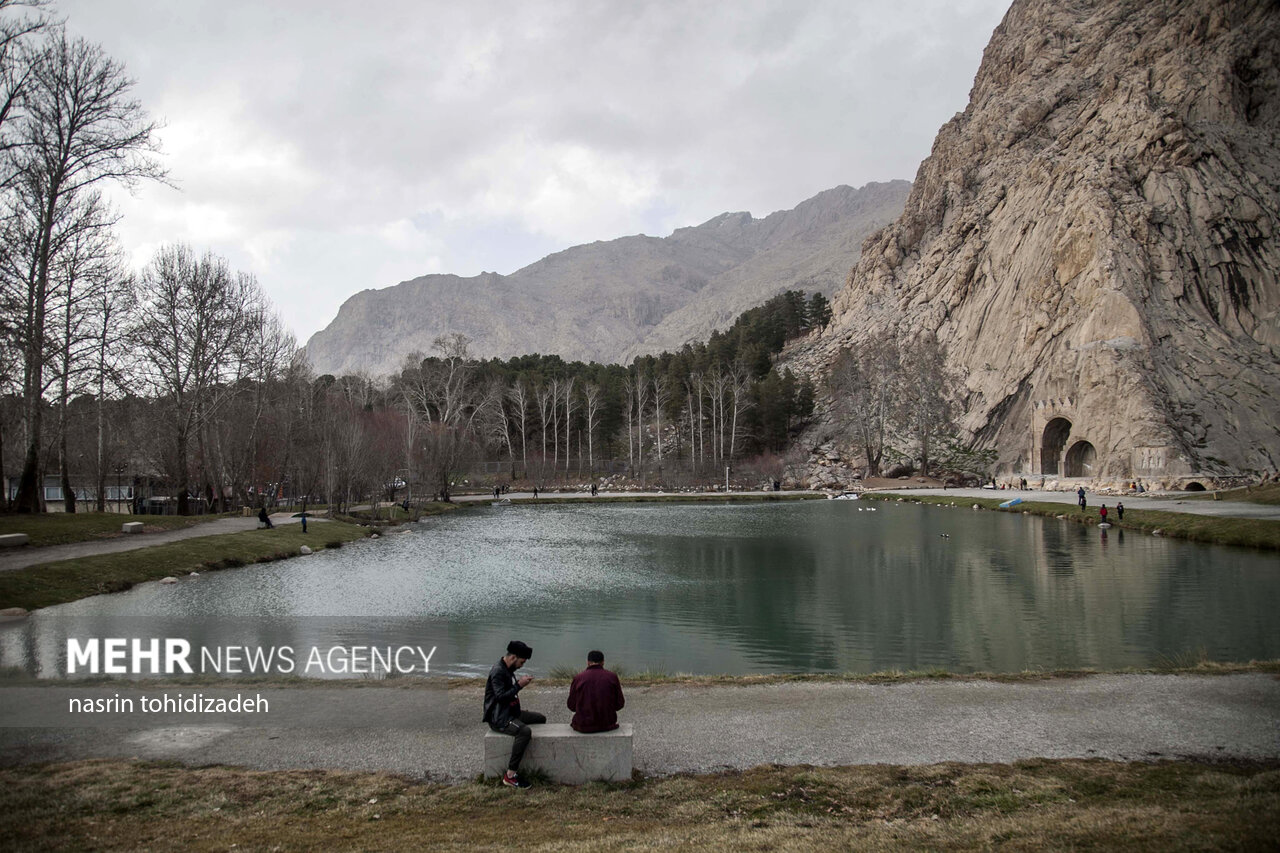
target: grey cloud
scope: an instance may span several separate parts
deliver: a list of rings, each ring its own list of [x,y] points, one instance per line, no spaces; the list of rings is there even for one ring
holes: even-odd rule
[[[471,275],[482,267],[507,272],[537,257],[520,257],[517,246],[532,250],[692,224],[729,209],[764,215],[836,184],[913,177],[939,126],[963,106],[984,46],[1006,0],[915,3],[759,0],[718,4],[557,2],[531,4],[385,2],[370,6],[327,2],[60,0],[72,30],[100,42],[137,77],[139,99],[178,129],[198,127],[229,136],[225,154],[245,157],[248,164],[231,171],[214,169],[205,142],[169,163],[183,194],[149,190],[126,208],[175,206],[173,213],[149,211],[146,228],[181,220],[178,205],[215,207],[236,228],[281,234],[282,246],[259,277],[282,294],[310,290],[306,334],[314,329],[317,301],[330,312],[354,290],[393,284],[324,256],[342,246],[365,265],[385,250],[407,275],[429,272],[372,236],[397,219],[423,223],[422,263],[440,261],[447,271]],[[279,168],[252,165],[258,148],[288,161]],[[521,229],[521,238],[494,248],[495,236]],[[630,189],[612,198],[606,189],[621,180]],[[597,174],[567,174],[581,162]],[[280,295],[286,318],[296,309]]]

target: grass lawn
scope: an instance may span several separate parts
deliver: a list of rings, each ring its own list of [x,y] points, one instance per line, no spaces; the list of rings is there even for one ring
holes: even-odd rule
[[[21,607],[29,610],[83,598],[90,595],[122,591],[138,583],[161,578],[277,560],[298,555],[302,544],[315,549],[338,546],[368,535],[369,529],[339,522],[313,524],[305,535],[298,524],[283,525],[271,530],[258,530],[189,539],[125,552],[47,563],[12,571],[0,572],[0,608]]]
[[[138,515],[88,512],[77,513],[13,514],[0,515],[0,534],[25,533],[30,537],[29,547],[63,544],[92,540],[122,537],[121,526],[127,522],[142,522],[149,532],[182,528],[224,517],[220,515],[182,516]]]
[[[125,759],[0,768],[0,833],[8,850],[100,849],[105,850],[314,850],[507,849],[565,851],[652,848],[731,850],[903,849],[964,850],[1005,846],[1017,849],[1133,849],[1142,850],[1273,849],[1280,820],[1280,764],[1124,763],[1096,760],[1032,760],[1010,765],[857,766],[834,768],[764,766],[743,772],[644,779],[621,785],[592,784],[576,788],[544,784],[518,792],[487,781],[443,786],[385,774],[318,770],[264,772],[217,766],[195,768]]]
[[[1280,550],[1280,520],[1227,518],[1166,511],[1127,509],[1122,523],[1115,517],[1114,504],[1107,501],[1112,511],[1108,519],[1114,528],[1136,530],[1146,532],[1160,530],[1163,535],[1208,543]],[[904,495],[887,493],[864,493],[863,499],[911,501],[930,504],[966,507],[975,504],[987,509],[1018,514],[1024,512],[1040,516],[1055,517],[1064,516],[1067,521],[1090,525],[1099,524],[1098,506],[1091,506],[1083,515],[1076,506],[1060,503],[1027,501],[1005,510],[999,509],[998,505],[1009,498],[973,498],[934,496]]]

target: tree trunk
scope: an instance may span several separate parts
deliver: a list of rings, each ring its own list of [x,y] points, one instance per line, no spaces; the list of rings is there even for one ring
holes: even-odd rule
[[[177,436],[177,481],[176,485],[177,493],[177,514],[183,516],[189,515],[190,510],[188,498],[188,487],[187,456],[188,438],[184,430]]]
[[[97,405],[97,471],[96,508],[98,512],[105,512],[106,464],[104,449],[104,433],[105,427],[104,406],[105,381],[102,360],[100,357],[99,372],[99,383]]]

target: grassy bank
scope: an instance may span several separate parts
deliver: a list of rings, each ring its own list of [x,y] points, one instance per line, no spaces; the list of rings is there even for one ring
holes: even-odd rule
[[[384,850],[487,847],[561,851],[666,847],[742,850],[923,848],[953,851],[994,847],[1180,850],[1271,848],[1280,819],[1280,764],[1131,763],[1039,759],[1010,765],[863,766],[830,768],[770,766],[743,772],[639,780],[623,785],[594,784],[576,788],[542,785],[520,793],[489,782],[449,786],[418,782],[385,774],[326,771],[263,772],[220,767],[191,768],[139,761],[102,760],[0,769],[0,833],[10,850],[92,849],[273,850],[355,849]]]
[[[29,610],[75,600],[96,594],[122,591],[138,583],[165,577],[273,561],[298,555],[302,544],[316,550],[340,545],[367,536],[368,529],[338,522],[313,524],[305,535],[299,525],[283,525],[271,530],[258,530],[196,538],[129,551],[42,564],[14,571],[0,572],[0,608],[21,607]]]
[[[1113,510],[1108,520],[1114,528],[1144,532],[1160,531],[1161,535],[1208,543],[1280,550],[1280,520],[1248,519],[1198,515],[1166,511],[1126,509],[1124,521],[1120,523]],[[985,509],[1018,514],[1026,513],[1047,517],[1064,516],[1066,522],[1095,526],[1100,522],[1097,506],[1091,506],[1084,514],[1070,504],[1026,501],[1008,509],[1000,509],[999,504],[1010,498],[972,498],[867,492],[862,495],[864,499],[891,501],[899,500],[945,506],[968,507],[977,504]]]
[[[666,503],[727,502],[771,502],[797,500],[825,499],[826,495],[822,493],[785,494],[762,492],[676,493],[657,495],[634,495],[623,492],[602,492],[596,497],[583,496],[573,497],[545,493],[537,499],[528,498],[512,499],[513,504],[594,503]]]
[[[166,516],[76,512],[78,513],[10,514],[0,515],[0,534],[24,533],[29,536],[29,547],[36,547],[123,537],[122,524],[129,522],[143,522],[147,533],[188,527],[227,516],[215,515],[191,516]]]

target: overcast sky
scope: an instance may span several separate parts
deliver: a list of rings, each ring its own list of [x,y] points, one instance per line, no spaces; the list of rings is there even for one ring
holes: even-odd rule
[[[510,272],[567,246],[639,233],[660,236],[731,210],[764,216],[840,184],[913,178],[940,125],[964,107],[983,51],[1009,0],[726,0],[722,2],[549,2],[254,0],[54,0],[72,33],[98,42],[137,79],[136,96],[160,122],[164,161],[176,188],[153,186],[117,196],[123,243],[140,267],[162,243],[180,241],[221,253],[235,267],[255,274],[302,342],[329,322],[348,295],[430,273]]]

